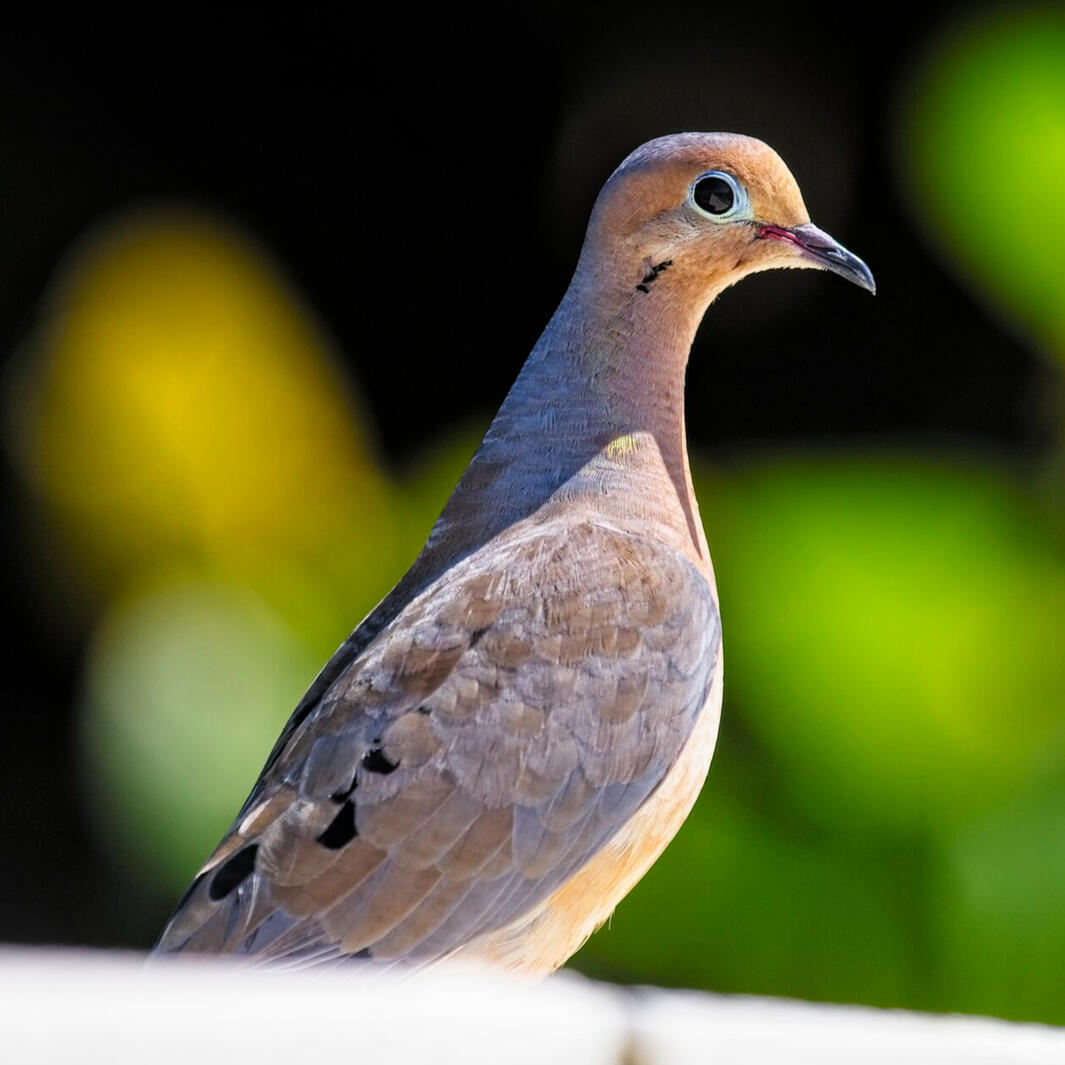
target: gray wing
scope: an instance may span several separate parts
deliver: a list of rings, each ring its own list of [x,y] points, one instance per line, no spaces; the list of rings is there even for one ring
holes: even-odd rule
[[[689,561],[657,544],[591,522],[562,529],[546,525],[472,554],[410,602],[287,728],[243,811],[188,892],[162,935],[158,949],[229,952],[273,959],[325,960],[353,954],[380,959],[434,960],[529,913],[594,856],[662,781],[689,736],[709,690],[720,633],[712,589]]]

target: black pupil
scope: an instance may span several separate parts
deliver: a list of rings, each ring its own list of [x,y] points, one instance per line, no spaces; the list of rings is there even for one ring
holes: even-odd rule
[[[704,210],[713,214],[722,214],[730,210],[734,202],[734,193],[731,185],[722,178],[713,176],[704,178],[697,183],[694,190],[694,200]]]

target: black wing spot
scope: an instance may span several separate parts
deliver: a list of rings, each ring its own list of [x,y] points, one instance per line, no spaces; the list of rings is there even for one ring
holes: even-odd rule
[[[422,705],[417,708],[417,712],[422,715],[427,716],[431,714],[432,708],[426,705]]]
[[[471,648],[475,647],[481,640],[488,630],[487,626],[476,629],[472,632],[470,637],[469,646]]]
[[[209,898],[216,902],[224,899],[246,879],[254,870],[258,844],[254,843],[243,848],[224,862],[215,873],[208,891]]]
[[[338,850],[342,848],[358,835],[355,824],[355,810],[354,803],[349,800],[345,801],[329,826],[317,837],[317,842],[331,850]]]
[[[385,775],[392,773],[398,767],[398,763],[391,762],[384,754],[380,747],[373,747],[362,759],[361,764],[363,768],[370,772]]]
[[[330,796],[330,800],[335,803],[341,804],[347,801],[356,789],[358,781],[357,775],[352,777],[350,785],[345,789],[340,789],[334,792]]]

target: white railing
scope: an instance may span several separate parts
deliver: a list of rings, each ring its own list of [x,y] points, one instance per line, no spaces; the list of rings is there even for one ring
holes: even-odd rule
[[[1029,1065],[1065,1062],[1065,1030],[978,1018],[933,1015],[651,989],[622,989],[564,973],[538,984],[480,970],[439,967],[413,979],[377,978],[352,970],[260,975],[238,975],[223,963],[192,960],[146,966],[142,957],[121,954],[11,949],[0,953],[0,1061],[14,1065],[105,1063],[112,1065],[187,1065],[218,1062],[227,1065],[452,1065],[752,1065],[790,1063],[871,1065]]]

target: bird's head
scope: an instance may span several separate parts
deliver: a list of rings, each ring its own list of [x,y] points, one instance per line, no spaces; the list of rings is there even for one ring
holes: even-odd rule
[[[620,284],[630,283],[637,296],[651,297],[656,289],[684,287],[694,303],[705,305],[723,289],[750,273],[775,268],[816,268],[832,271],[875,293],[875,283],[869,267],[826,233],[811,224],[799,187],[781,158],[763,142],[741,135],[718,133],[687,133],[661,137],[643,145],[627,157],[604,186],[593,211],[586,248],[594,248],[597,263],[610,262]]]

